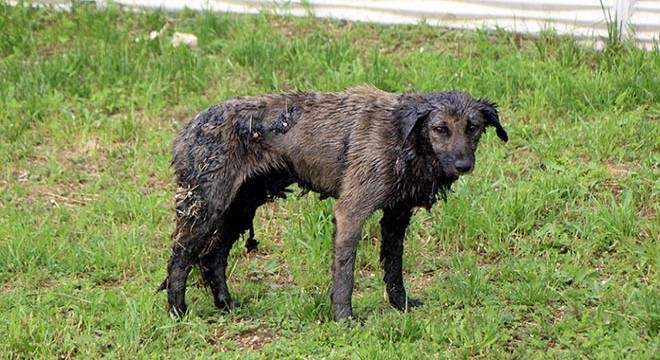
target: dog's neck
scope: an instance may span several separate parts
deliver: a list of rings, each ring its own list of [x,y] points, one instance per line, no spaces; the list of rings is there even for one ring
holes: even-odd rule
[[[443,172],[439,162],[433,154],[424,152],[420,153],[411,148],[403,150],[401,154],[397,157],[395,166],[400,176],[397,178],[398,186],[397,194],[403,195],[403,201],[414,207],[423,207],[429,210],[439,197],[446,201],[447,196],[447,192],[451,190],[451,186],[456,179],[448,176]]]

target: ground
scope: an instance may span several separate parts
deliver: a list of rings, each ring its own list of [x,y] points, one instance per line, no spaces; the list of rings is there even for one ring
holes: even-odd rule
[[[532,39],[500,31],[452,31],[423,25],[390,27],[303,18],[200,13],[124,12],[112,5],[102,11],[81,3],[69,13],[0,4],[0,193],[0,306],[4,309],[0,335],[0,353],[7,358],[191,357],[256,358],[591,358],[657,358],[660,345],[659,249],[660,133],[660,53],[614,42],[600,52],[548,32]],[[261,250],[247,255],[241,243],[232,251],[229,288],[245,306],[225,315],[217,312],[196,271],[191,274],[189,296],[190,313],[179,323],[167,317],[165,294],[154,292],[166,274],[173,224],[174,181],[170,165],[170,147],[179,126],[197,112],[227,97],[288,90],[333,91],[367,82],[388,91],[462,90],[497,102],[511,141],[504,145],[490,132],[481,142],[474,173],[459,180],[446,202],[415,213],[407,238],[403,272],[411,295],[424,299],[426,306],[404,315],[385,304],[378,255],[379,213],[365,227],[356,265],[355,320],[349,324],[331,322],[330,285],[332,202],[310,194],[281,200],[259,209],[256,230]],[[170,47],[174,30],[198,35],[199,48]],[[148,34],[168,24],[160,38],[148,41]]]

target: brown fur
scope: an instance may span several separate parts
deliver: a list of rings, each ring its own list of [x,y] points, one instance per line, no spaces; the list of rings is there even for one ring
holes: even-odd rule
[[[337,93],[292,93],[228,99],[198,114],[180,132],[173,146],[173,164],[177,177],[177,227],[173,235],[174,245],[166,282],[161,286],[168,289],[168,300],[172,314],[179,315],[186,311],[185,296],[186,279],[193,264],[199,263],[203,277],[212,289],[216,305],[221,308],[235,306],[227,289],[225,271],[229,250],[238,237],[248,229],[252,240],[252,220],[257,207],[274,198],[285,196],[287,186],[296,182],[302,187],[336,199],[334,210],[335,221],[332,300],[335,320],[352,316],[351,298],[355,255],[363,224],[375,210],[383,208],[381,261],[384,267],[388,298],[393,307],[403,310],[422,303],[406,296],[401,271],[401,261],[404,234],[414,207],[430,207],[460,175],[472,171],[478,142],[486,126],[494,126],[499,137],[506,141],[508,136],[500,124],[495,105],[484,99],[477,100],[462,92],[440,92],[425,94],[392,94],[365,85]]]

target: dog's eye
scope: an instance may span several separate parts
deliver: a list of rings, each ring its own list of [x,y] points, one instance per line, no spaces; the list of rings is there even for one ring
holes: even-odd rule
[[[450,136],[451,134],[450,129],[446,126],[442,125],[434,128],[434,131],[441,135],[446,136]]]
[[[467,129],[468,133],[473,133],[477,131],[478,127],[477,125],[471,124],[469,125],[468,125]]]

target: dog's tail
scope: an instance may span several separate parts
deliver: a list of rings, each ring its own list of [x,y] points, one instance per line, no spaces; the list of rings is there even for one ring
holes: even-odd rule
[[[167,285],[169,280],[169,277],[166,277],[166,278],[157,289],[156,292],[162,291],[167,289]]]

